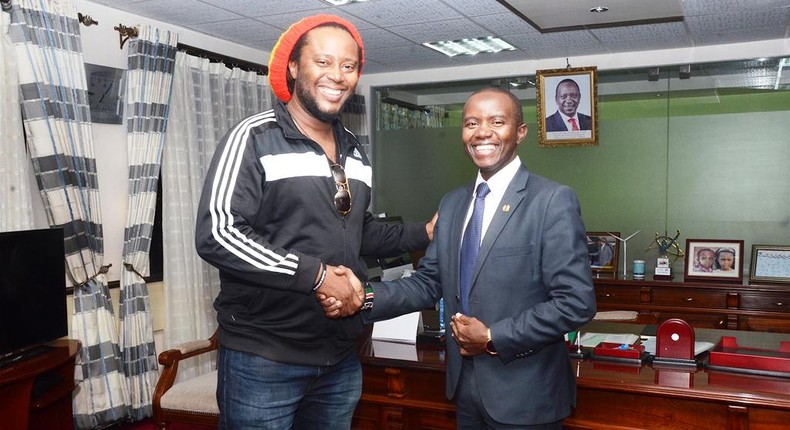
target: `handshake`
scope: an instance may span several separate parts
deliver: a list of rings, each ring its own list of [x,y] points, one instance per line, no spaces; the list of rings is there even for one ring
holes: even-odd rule
[[[351,270],[343,266],[333,266],[327,265],[327,271],[326,278],[321,286],[315,291],[316,297],[323,308],[326,317],[334,319],[353,315],[359,311],[364,301],[364,289],[361,282],[354,274]]]

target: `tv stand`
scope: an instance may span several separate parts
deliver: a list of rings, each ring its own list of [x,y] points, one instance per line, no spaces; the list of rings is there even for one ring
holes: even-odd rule
[[[0,368],[8,366],[40,354],[46,353],[52,349],[49,345],[39,345],[34,347],[20,351],[16,353],[12,353],[0,358]]]
[[[62,339],[47,344],[31,353],[12,356],[12,361],[0,368],[0,422],[4,430],[25,430],[29,429],[66,430],[73,430],[72,393],[75,387],[74,374],[76,357],[81,348],[80,342],[76,340]]]

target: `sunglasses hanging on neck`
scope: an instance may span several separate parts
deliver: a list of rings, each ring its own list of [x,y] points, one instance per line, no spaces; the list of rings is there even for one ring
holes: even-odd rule
[[[334,204],[337,210],[341,215],[345,215],[351,211],[351,193],[346,174],[342,165],[334,163],[329,164],[330,169],[337,188],[337,191],[334,196]]]

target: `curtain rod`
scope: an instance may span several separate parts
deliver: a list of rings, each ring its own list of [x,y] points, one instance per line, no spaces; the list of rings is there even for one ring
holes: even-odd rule
[[[124,24],[120,24],[116,26],[113,29],[119,32],[120,49],[123,49],[124,43],[130,39],[130,38],[134,38],[138,37],[139,33],[137,27],[129,27],[122,25]]]
[[[268,68],[266,65],[243,60],[192,46],[178,42],[177,49],[185,52],[190,55],[206,58],[210,61],[222,63],[230,67],[237,67],[245,71],[252,71],[258,74],[266,76],[268,75]]]

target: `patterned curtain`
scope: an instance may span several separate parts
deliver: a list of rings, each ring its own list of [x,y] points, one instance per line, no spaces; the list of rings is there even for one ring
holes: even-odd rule
[[[25,149],[22,119],[19,101],[19,84],[17,60],[14,46],[8,35],[10,24],[10,14],[3,12],[0,16],[2,23],[0,35],[0,231],[27,230],[33,228],[32,197],[29,180],[29,162]]]
[[[152,396],[158,377],[158,367],[154,345],[152,317],[148,289],[143,277],[149,275],[149,255],[162,150],[167,123],[178,34],[148,26],[144,26],[139,29],[139,37],[130,41],[128,48],[128,61],[126,95],[127,145],[129,172],[129,200],[126,226],[124,231],[123,266],[121,281],[121,295],[119,308],[122,329],[121,340],[123,369],[128,381],[131,400],[131,416],[135,421],[152,415]]]
[[[82,341],[82,349],[77,361],[75,376],[77,384],[74,397],[74,420],[77,428],[93,428],[125,418],[128,404],[126,381],[122,375],[115,319],[104,273],[102,223],[84,64],[76,9],[69,2],[50,0],[19,0],[13,3],[10,35],[16,50],[23,117],[30,155],[50,226],[64,228],[67,272],[74,287],[74,312],[70,336]]]
[[[173,80],[173,95],[162,165],[165,320],[164,347],[169,348],[183,342],[199,339],[207,339],[217,327],[213,301],[219,291],[219,278],[217,270],[200,259],[195,250],[194,241],[194,228],[198,202],[208,164],[220,139],[229,129],[243,118],[271,107],[271,94],[265,77],[236,68],[230,69],[219,63],[211,63],[207,60],[179,52],[176,56],[176,67]],[[211,358],[196,357],[179,366],[179,379],[192,377],[214,369]]]

